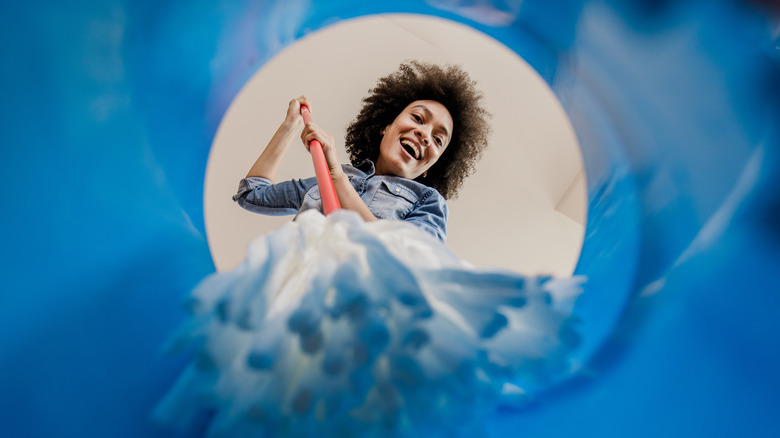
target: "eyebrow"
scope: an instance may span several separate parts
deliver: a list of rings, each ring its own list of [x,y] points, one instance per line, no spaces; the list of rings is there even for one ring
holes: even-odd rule
[[[416,105],[412,108],[419,108],[423,110],[428,118],[432,118],[433,116],[432,111],[431,113],[430,109],[423,105]],[[440,125],[440,128],[447,137],[449,137],[449,133],[447,129],[444,125]]]

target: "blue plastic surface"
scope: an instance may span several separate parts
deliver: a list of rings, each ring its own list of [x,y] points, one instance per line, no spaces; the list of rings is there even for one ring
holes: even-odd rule
[[[473,26],[509,46],[534,67],[557,93],[574,125],[585,159],[590,204],[586,238],[577,271],[591,278],[577,311],[605,317],[588,326],[581,373],[551,390],[527,410],[499,412],[487,420],[491,436],[559,436],[779,436],[780,376],[780,324],[774,313],[780,308],[780,107],[780,40],[772,34],[779,20],[747,3],[724,1],[591,1],[497,0],[490,3],[451,0],[407,1],[202,1],[136,2],[76,0],[68,3],[45,1],[0,4],[2,157],[0,164],[3,293],[0,297],[0,428],[5,436],[149,437],[166,435],[149,421],[149,413],[181,368],[185,358],[162,357],[159,347],[184,317],[179,301],[199,280],[214,270],[205,240],[201,193],[208,151],[217,126],[232,98],[259,67],[297,38],[343,19],[377,13],[408,12],[435,15]],[[469,7],[477,3],[503,13],[504,23],[490,22]]]

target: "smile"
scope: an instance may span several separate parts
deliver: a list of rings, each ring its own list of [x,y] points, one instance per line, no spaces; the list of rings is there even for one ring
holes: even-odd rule
[[[400,142],[406,152],[418,161],[422,159],[422,154],[420,149],[418,145],[411,141],[404,139]]]

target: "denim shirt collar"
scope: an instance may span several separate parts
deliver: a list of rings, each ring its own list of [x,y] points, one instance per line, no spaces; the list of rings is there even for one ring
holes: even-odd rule
[[[370,160],[366,159],[355,167],[360,170],[366,174],[366,178],[373,176],[375,173],[375,167],[374,163]]]

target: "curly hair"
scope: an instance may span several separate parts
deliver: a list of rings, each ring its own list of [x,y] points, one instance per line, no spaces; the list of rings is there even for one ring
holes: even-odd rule
[[[354,166],[368,159],[375,163],[379,156],[383,130],[412,102],[419,100],[434,100],[445,106],[452,117],[454,129],[449,145],[438,161],[428,171],[426,177],[420,176],[414,180],[436,189],[446,199],[455,198],[465,178],[474,172],[476,162],[486,146],[490,128],[487,121],[490,115],[481,105],[482,93],[476,89],[476,84],[461,67],[453,65],[442,67],[434,64],[413,61],[400,65],[398,70],[378,80],[377,84],[363,100],[363,107],[354,121],[348,126],[345,141],[346,149]]]

